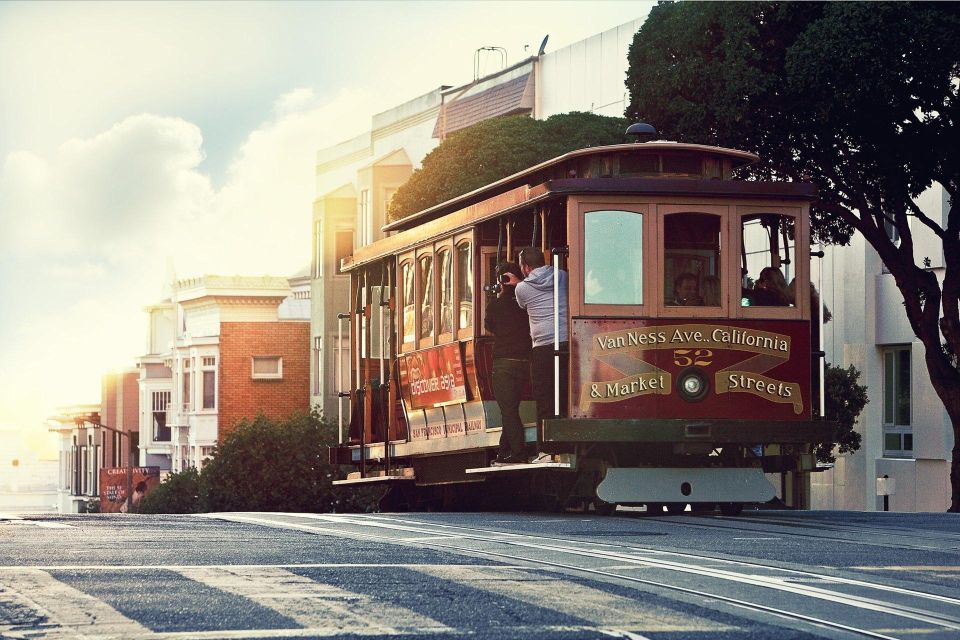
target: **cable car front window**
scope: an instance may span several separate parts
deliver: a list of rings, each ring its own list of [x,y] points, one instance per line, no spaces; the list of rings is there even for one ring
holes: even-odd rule
[[[795,306],[795,273],[791,257],[795,255],[795,219],[790,216],[770,213],[748,215],[742,218],[742,242],[741,265],[743,277],[742,285],[741,306]]]
[[[643,214],[629,211],[604,210],[587,212],[584,216],[584,304],[643,305]]]
[[[722,290],[720,272],[721,216],[701,213],[677,213],[664,217],[664,303],[669,306],[721,306]]]

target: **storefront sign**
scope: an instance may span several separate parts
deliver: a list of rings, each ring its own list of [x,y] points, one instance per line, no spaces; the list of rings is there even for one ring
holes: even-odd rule
[[[128,469],[124,467],[117,468],[104,468],[100,470],[100,510],[104,513],[119,513],[127,512]],[[132,511],[137,511],[140,500],[152,489],[160,484],[160,467],[132,467],[132,479],[129,485],[132,491]]]

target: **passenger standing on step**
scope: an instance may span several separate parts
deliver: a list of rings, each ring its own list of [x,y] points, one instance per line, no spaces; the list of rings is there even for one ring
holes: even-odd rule
[[[529,380],[531,344],[530,327],[527,313],[518,306],[515,294],[515,285],[503,282],[503,276],[510,273],[517,282],[523,276],[517,263],[503,262],[497,268],[500,290],[496,299],[487,305],[484,323],[485,328],[494,335],[492,383],[494,397],[497,401],[502,418],[502,429],[497,457],[493,460],[493,464],[514,464],[527,462],[524,452],[524,429],[519,412],[521,395]]]
[[[519,306],[528,312],[533,346],[531,353],[531,377],[533,394],[536,401],[538,422],[554,416],[554,316],[554,266],[545,264],[543,253],[537,247],[526,247],[519,252],[520,268],[525,278],[516,283],[516,296]],[[567,272],[558,269],[558,314],[560,365],[559,380],[560,416],[567,416],[569,344],[566,319],[568,314],[567,293]]]

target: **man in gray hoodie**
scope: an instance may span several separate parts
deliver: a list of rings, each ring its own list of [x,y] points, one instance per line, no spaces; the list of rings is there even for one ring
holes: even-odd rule
[[[534,247],[526,247],[519,252],[519,265],[526,279],[517,282],[515,292],[518,305],[528,313],[533,347],[531,354],[531,370],[532,390],[537,406],[538,420],[554,416],[554,269],[552,265],[546,265],[541,251]],[[561,353],[560,360],[560,416],[567,416],[568,372],[569,351],[567,323],[568,308],[567,301],[567,272],[558,269],[559,349]]]

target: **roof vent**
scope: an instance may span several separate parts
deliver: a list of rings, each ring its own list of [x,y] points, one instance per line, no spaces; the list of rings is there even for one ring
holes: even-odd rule
[[[647,142],[653,139],[657,136],[657,130],[650,124],[640,122],[630,125],[625,132],[627,136],[635,136],[637,144]]]

